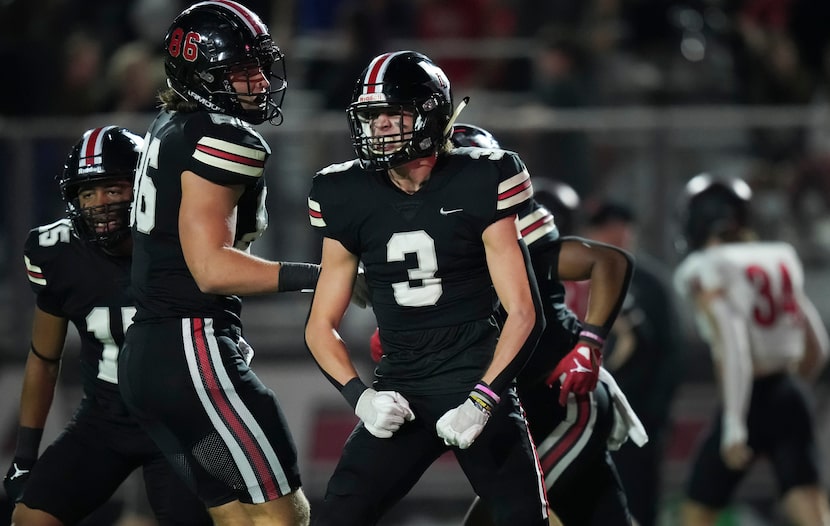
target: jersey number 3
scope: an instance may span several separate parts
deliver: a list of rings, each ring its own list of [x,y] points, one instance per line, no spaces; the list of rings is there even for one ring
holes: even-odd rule
[[[422,230],[399,233],[393,234],[387,244],[387,261],[405,261],[406,253],[414,253],[418,264],[416,268],[408,269],[408,281],[392,283],[394,298],[399,305],[409,307],[419,307],[435,305],[443,293],[441,278],[435,277],[438,267],[434,239]]]

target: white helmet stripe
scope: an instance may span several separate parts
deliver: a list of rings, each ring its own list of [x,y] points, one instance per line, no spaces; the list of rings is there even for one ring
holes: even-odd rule
[[[79,153],[79,166],[82,167],[103,164],[102,153],[102,144],[107,131],[116,127],[114,125],[101,128],[96,128],[84,135],[83,141]]]
[[[212,0],[203,3],[206,4],[214,4],[230,11],[243,21],[255,36],[269,33],[265,25],[257,15],[244,6],[232,0]]]

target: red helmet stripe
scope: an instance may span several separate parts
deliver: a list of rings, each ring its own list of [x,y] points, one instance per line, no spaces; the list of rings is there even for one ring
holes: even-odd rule
[[[375,58],[369,66],[363,89],[363,94],[368,94],[380,92],[386,69],[393,58],[403,53],[402,51],[391,53],[385,53]]]
[[[232,12],[245,23],[255,36],[269,33],[265,25],[257,15],[244,6],[232,0],[211,0],[204,3],[218,5]]]
[[[102,164],[102,146],[105,134],[109,130],[116,126],[108,126],[106,127],[93,129],[87,134],[85,134],[80,150],[79,166],[92,166],[98,164]]]

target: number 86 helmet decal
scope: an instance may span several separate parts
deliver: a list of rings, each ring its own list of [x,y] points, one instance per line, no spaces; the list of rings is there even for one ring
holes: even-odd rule
[[[164,41],[165,67],[169,85],[184,99],[195,103],[210,111],[238,117],[252,124],[258,124],[267,120],[279,125],[282,120],[281,107],[287,85],[285,71],[284,56],[269,34],[268,29],[257,15],[242,5],[231,0],[212,0],[195,4],[176,17],[170,27]],[[253,68],[259,69],[271,85],[263,92],[254,91],[249,80],[247,93],[237,93],[231,82],[231,74],[245,74]],[[255,108],[244,108],[239,97],[246,97],[254,101]]]

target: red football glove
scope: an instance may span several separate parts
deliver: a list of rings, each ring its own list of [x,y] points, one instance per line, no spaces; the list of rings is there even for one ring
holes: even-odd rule
[[[376,328],[370,339],[370,349],[372,358],[375,363],[379,363],[383,354],[383,351],[379,336],[379,330]]]
[[[559,403],[565,407],[569,393],[580,395],[586,394],[594,390],[597,384],[602,358],[601,350],[584,342],[580,341],[557,365],[546,381],[547,385],[551,388],[557,380],[561,383],[559,399]]]

